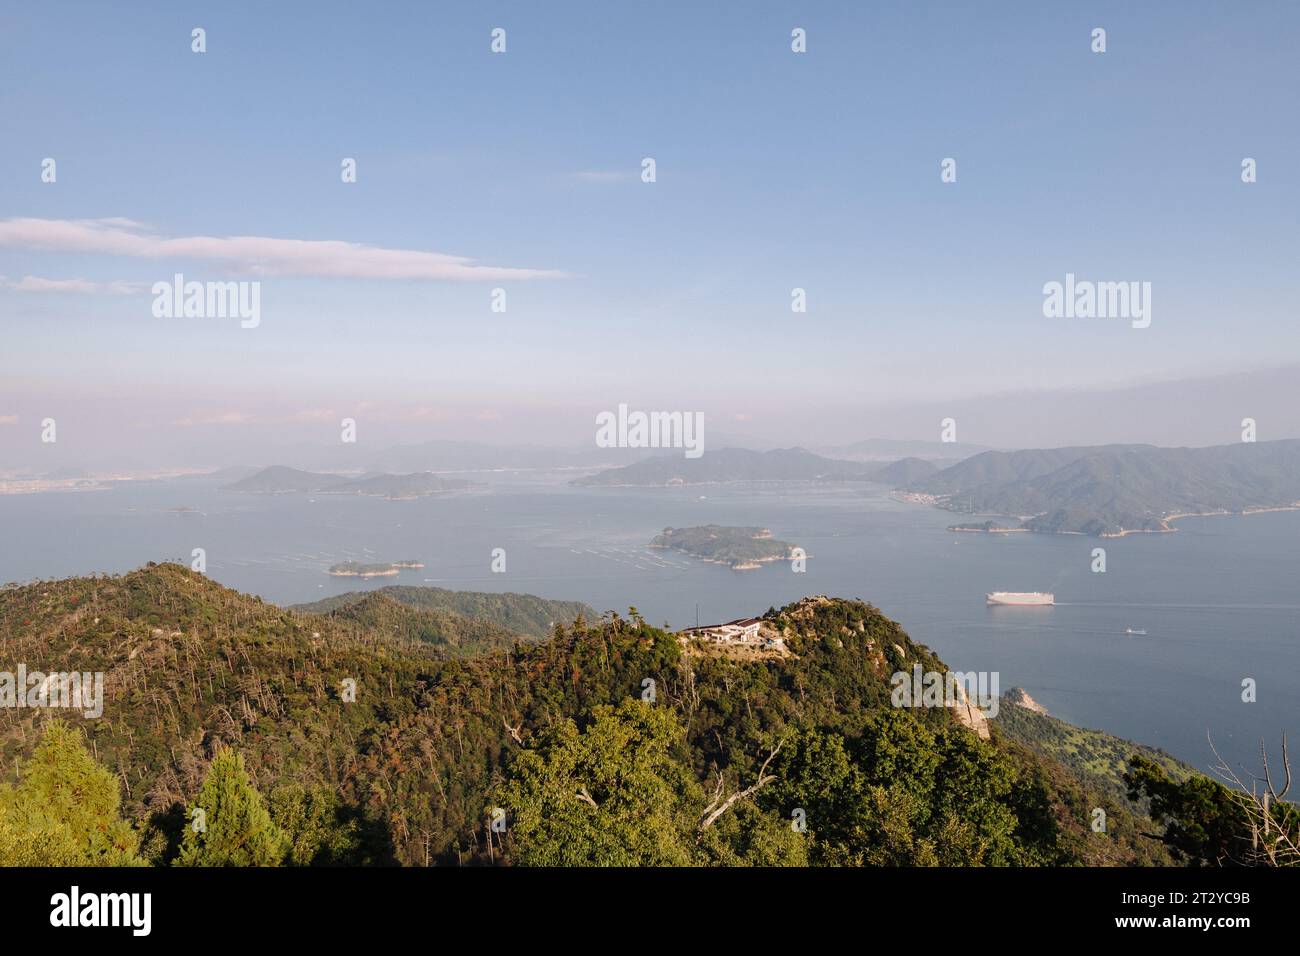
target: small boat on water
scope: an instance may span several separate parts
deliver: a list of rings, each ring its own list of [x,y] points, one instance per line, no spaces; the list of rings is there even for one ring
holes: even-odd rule
[[[1145,629],[1135,629],[1130,627],[1125,629],[1124,633],[1127,635],[1144,636],[1148,633]]]

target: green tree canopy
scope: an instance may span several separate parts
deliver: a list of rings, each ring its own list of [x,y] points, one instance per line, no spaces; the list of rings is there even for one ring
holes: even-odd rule
[[[1269,846],[1282,850],[1273,859],[1281,865],[1296,865],[1295,834],[1300,831],[1300,811],[1293,805],[1280,800],[1270,806],[1270,827],[1261,829],[1258,815],[1252,815],[1250,794],[1234,790],[1208,777],[1196,776],[1177,782],[1155,761],[1141,754],[1132,756],[1125,778],[1131,799],[1149,798],[1151,818],[1163,826],[1162,840],[1174,853],[1176,859],[1195,866],[1243,866],[1264,864],[1269,858]]]
[[[1026,849],[1017,838],[1018,818],[1008,804],[1016,778],[1013,766],[993,747],[956,724],[931,727],[906,710],[876,712],[862,722],[860,732],[847,736],[814,728],[803,729],[784,750],[776,769],[779,780],[760,801],[784,814],[803,809],[812,843],[811,862],[827,865],[1000,865],[1029,862]]]
[[[591,724],[581,731],[571,718],[563,720],[543,735],[537,747],[519,752],[501,796],[509,815],[511,858],[525,865],[605,865],[618,866],[685,865],[692,862],[693,833],[702,793],[679,754],[684,745],[682,728],[672,711],[630,698],[616,707],[601,705],[593,709]]]
[[[365,862],[361,830],[357,820],[350,817],[337,792],[325,786],[307,787],[297,784],[282,784],[271,791],[269,803],[271,818],[283,833],[289,847],[286,863],[296,866],[321,865],[355,865]]]
[[[229,748],[224,748],[215,755],[198,796],[188,809],[186,827],[177,864],[184,866],[277,866],[283,862],[289,850],[288,840],[276,825],[247,772],[243,755]]]
[[[673,710],[629,698],[617,706],[597,705],[585,730],[566,719],[544,734],[536,747],[519,752],[501,796],[509,815],[509,848],[512,861],[521,865],[642,866],[665,865],[806,865],[806,839],[791,826],[791,820],[762,810],[749,800],[736,800],[708,827],[701,825],[706,803],[704,792],[689,769],[684,731]]]
[[[94,761],[85,746],[81,732],[61,720],[52,720],[23,770],[17,786],[0,786],[0,866],[132,866],[146,863],[138,854],[139,836],[132,826],[119,815],[121,797],[117,781],[111,772]]]

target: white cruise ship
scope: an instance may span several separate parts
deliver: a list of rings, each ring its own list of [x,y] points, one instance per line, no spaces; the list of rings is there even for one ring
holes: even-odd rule
[[[986,595],[987,604],[994,605],[1037,606],[1054,604],[1054,597],[1053,593],[1037,592],[993,592]]]

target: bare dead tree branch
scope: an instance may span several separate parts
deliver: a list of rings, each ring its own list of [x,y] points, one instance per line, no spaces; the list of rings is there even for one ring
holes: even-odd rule
[[[511,726],[503,716],[502,721],[505,728],[516,742],[522,746],[523,742],[520,733],[522,725],[522,721],[515,726]]]
[[[717,782],[712,799],[703,811],[703,816],[707,816],[722,800],[724,789],[724,776],[720,770],[717,774]]]
[[[749,798],[763,787],[777,779],[774,775],[767,774],[767,768],[780,751],[785,740],[782,740],[771,750],[761,766],[756,782],[749,787],[738,791],[723,800],[724,781],[722,773],[718,772],[718,786],[713,799],[704,811],[698,829],[701,833],[712,825],[736,803]]]
[[[1291,777],[1288,742],[1284,734],[1282,745],[1282,761],[1284,769],[1284,782],[1280,794],[1275,788],[1271,777],[1266,746],[1261,740],[1261,756],[1264,777],[1255,779],[1248,789],[1210,741],[1211,750],[1220,763],[1214,769],[1219,776],[1233,785],[1232,795],[1250,823],[1251,837],[1251,848],[1247,857],[1248,862],[1269,866],[1289,866],[1300,865],[1300,827],[1290,806],[1282,799],[1291,787]],[[1264,783],[1263,793],[1259,792],[1258,783]]]

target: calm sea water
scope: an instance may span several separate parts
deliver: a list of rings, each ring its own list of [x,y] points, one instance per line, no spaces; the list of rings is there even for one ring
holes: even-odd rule
[[[685,626],[732,619],[818,593],[869,600],[956,669],[999,672],[1001,689],[1021,685],[1058,717],[1157,746],[1206,769],[1214,762],[1206,734],[1233,764],[1255,769],[1261,735],[1275,751],[1283,732],[1300,741],[1300,512],[1182,520],[1178,533],[1101,541],[1079,536],[952,534],[950,514],[894,501],[882,490],[801,486],[673,489],[576,489],[560,476],[479,475],[491,485],[483,493],[402,501],[337,496],[240,496],[200,480],[119,484],[108,491],[0,496],[0,581],[126,571],[151,560],[189,560],[192,548],[206,549],[210,577],[282,605],[393,583],[518,592],[586,601],[598,610],[637,608],[651,623]],[[807,572],[794,574],[787,563],[744,573],[644,547],[662,527],[704,524],[759,525],[808,551]],[[328,565],[347,559],[366,561],[422,560],[426,568],[370,581],[327,577]],[[988,608],[983,597],[990,590],[1053,590],[1059,603],[1051,608]],[[1091,572],[1091,550],[1107,549],[1107,573]],[[490,572],[492,549],[506,549],[506,573]],[[1241,702],[1243,678],[1257,681],[1258,701]]]

